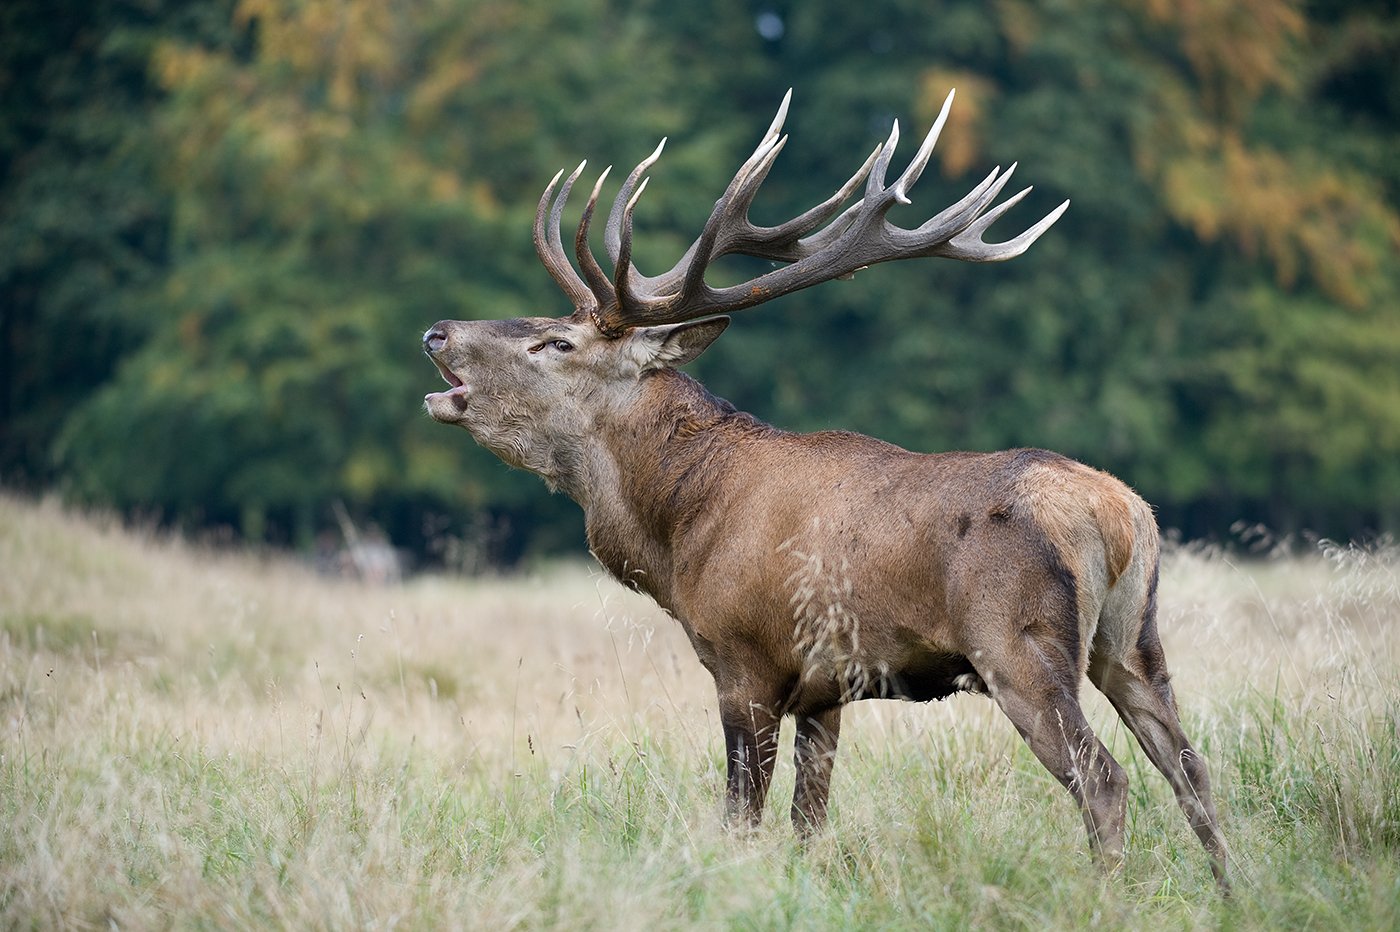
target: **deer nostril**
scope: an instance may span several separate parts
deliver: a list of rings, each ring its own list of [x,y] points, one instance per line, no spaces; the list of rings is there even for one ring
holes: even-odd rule
[[[441,349],[447,341],[447,334],[442,328],[432,328],[424,334],[423,341],[425,352],[432,353]]]

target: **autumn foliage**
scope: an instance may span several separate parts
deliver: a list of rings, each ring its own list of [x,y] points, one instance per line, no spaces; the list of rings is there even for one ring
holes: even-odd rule
[[[245,0],[200,5],[14,2],[0,12],[0,315],[0,482],[64,487],[73,496],[192,525],[227,525],[250,537],[307,543],[339,502],[425,555],[445,527],[474,528],[501,559],[574,541],[572,510],[417,414],[436,376],[416,351],[419,333],[437,318],[567,312],[529,246],[533,202],[556,169],[578,162],[633,164],[663,135],[672,138],[655,188],[637,211],[642,268],[670,266],[789,86],[795,87],[790,146],[755,206],[756,220],[782,216],[827,194],[897,116],[905,126],[928,121],[951,85],[960,93],[923,196],[930,205],[1016,158],[1033,193],[1027,216],[1071,197],[1070,213],[1028,256],[992,269],[931,261],[873,270],[740,318],[737,332],[697,366],[712,389],[782,427],[849,426],[919,449],[1049,446],[1121,474],[1187,534],[1218,533],[1238,519],[1344,536],[1400,527],[1400,76],[1400,20],[1390,5],[1269,0],[1083,0],[920,3],[902,0],[687,4],[498,0]]]

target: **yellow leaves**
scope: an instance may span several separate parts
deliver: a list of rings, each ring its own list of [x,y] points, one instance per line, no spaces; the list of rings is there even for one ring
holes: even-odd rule
[[[473,210],[477,215],[489,220],[498,219],[502,214],[502,206],[493,188],[489,182],[484,180],[476,180],[469,185],[466,192]]]
[[[956,88],[956,97],[935,151],[935,157],[939,158],[944,176],[957,177],[973,167],[979,159],[981,142],[977,127],[984,111],[996,95],[997,89],[991,81],[972,72],[933,67],[925,70],[920,77],[919,91],[915,103],[921,135],[937,116],[950,89]]]
[[[1008,43],[1012,49],[1019,53],[1030,47],[1043,33],[1042,14],[1040,6],[1030,0],[997,0],[994,4],[998,22]]]
[[[197,348],[203,341],[204,314],[191,312],[183,314],[177,323],[180,346],[187,351]]]
[[[427,189],[433,201],[438,202],[454,201],[461,196],[462,188],[462,180],[456,172],[438,169],[429,169],[427,181]]]
[[[163,41],[156,49],[152,58],[153,72],[160,86],[167,90],[195,84],[209,76],[215,69],[221,69],[224,59],[201,48],[178,45]]]
[[[454,97],[475,82],[481,73],[481,66],[474,60],[467,57],[440,63],[426,74],[410,93],[407,108],[410,119],[419,124],[429,124],[440,117],[440,113]]]
[[[1180,57],[1160,56],[1141,119],[1133,129],[1133,158],[1140,173],[1160,189],[1167,211],[1204,241],[1226,240],[1247,256],[1262,258],[1273,267],[1278,284],[1291,288],[1305,278],[1330,299],[1354,309],[1380,299],[1378,270],[1400,250],[1400,218],[1389,208],[1379,184],[1359,173],[1328,165],[1305,149],[1287,152],[1247,138],[1254,104],[1271,88],[1288,97],[1296,91],[1292,61],[1306,24],[1297,0],[1135,0],[1146,20],[1169,30]]]
[[[353,110],[362,104],[367,90],[394,83],[401,68],[396,40],[400,33],[395,12],[400,5],[379,0],[304,0],[295,4],[280,0],[240,0],[234,19],[240,25],[256,24],[261,58],[287,65],[295,78],[323,81],[330,106],[340,110]]]
[[[359,447],[349,456],[342,467],[342,481],[346,489],[357,498],[367,499],[384,487],[391,484],[396,477],[396,471],[392,459],[384,451],[371,448]]]
[[[263,217],[296,228],[309,216],[335,216],[340,223],[364,223],[389,203],[491,201],[490,194],[468,186],[455,171],[433,163],[431,147],[413,147],[402,127],[403,117],[431,110],[422,122],[433,124],[446,100],[476,73],[451,57],[432,67],[416,58],[424,52],[419,18],[436,0],[239,0],[235,20],[256,38],[256,55],[249,61],[229,53],[183,48],[173,44],[158,51],[155,73],[174,98],[163,129],[169,134],[171,155],[164,168],[177,188],[222,190],[232,178],[258,192],[261,203],[273,209]]]
[[[1292,287],[1305,272],[1328,297],[1353,308],[1364,306],[1375,297],[1368,280],[1400,247],[1400,218],[1386,208],[1383,196],[1372,180],[1325,166],[1304,163],[1263,147],[1250,147],[1235,133],[1222,133],[1216,145],[1182,153],[1165,164],[1161,177],[1167,209],[1205,241],[1228,236],[1246,255],[1263,257],[1271,263],[1281,284]]]
[[[1204,94],[1207,110],[1218,115],[1234,115],[1258,98],[1259,94],[1270,87],[1292,87],[1291,55],[1307,24],[1298,0],[1136,0],[1150,19],[1175,29],[1179,44]]]

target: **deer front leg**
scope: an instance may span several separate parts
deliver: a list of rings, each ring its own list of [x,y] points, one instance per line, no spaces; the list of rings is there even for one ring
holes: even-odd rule
[[[794,754],[796,773],[796,784],[790,818],[799,837],[806,837],[820,830],[826,822],[830,780],[838,742],[842,708],[838,705],[820,712],[797,715]]]
[[[763,806],[774,769],[778,741],[780,720],[772,706],[744,697],[727,696],[722,693],[720,699],[720,711],[727,751],[726,821],[732,827],[755,827],[761,822]]]

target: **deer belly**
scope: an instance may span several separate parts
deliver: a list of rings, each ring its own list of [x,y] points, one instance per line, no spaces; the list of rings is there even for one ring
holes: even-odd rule
[[[803,667],[801,695],[804,701],[822,704],[843,703],[872,698],[917,701],[939,700],[958,692],[987,692],[985,685],[969,660],[963,655],[951,653],[923,652],[897,663],[860,656],[858,651],[808,654]]]

